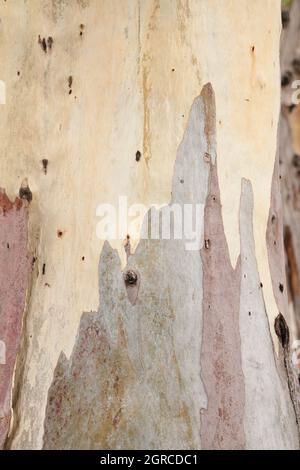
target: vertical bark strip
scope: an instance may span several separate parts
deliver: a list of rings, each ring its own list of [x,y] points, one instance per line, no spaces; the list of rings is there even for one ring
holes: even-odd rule
[[[244,383],[241,361],[241,351],[239,329],[240,273],[240,261],[238,261],[236,268],[232,269],[222,222],[222,215],[216,165],[212,165],[211,170],[210,192],[208,196],[205,210],[204,245],[201,252],[203,263],[203,338],[201,358],[202,376],[208,398],[208,404],[207,411],[202,411],[201,428],[201,435],[204,449],[242,449],[245,445],[245,439],[243,427],[244,404],[245,400]]]
[[[247,449],[298,449],[298,436],[295,415],[287,384],[287,378],[281,371],[274,348],[264,298],[264,287],[259,275],[257,264],[257,256],[253,230],[253,193],[250,181],[243,179],[241,189],[240,215],[241,257],[241,276],[240,311],[239,321],[241,340],[242,364],[245,381],[245,408],[244,425]],[[276,250],[280,249],[280,239],[281,233],[272,227],[272,232],[267,237],[276,241]],[[281,267],[277,265],[275,270],[271,270],[274,284],[279,281],[277,275],[282,272],[283,261]],[[280,221],[280,215],[277,209],[276,215]],[[274,205],[270,213],[274,215]],[[281,304],[285,304],[283,298]]]
[[[279,364],[285,373],[289,392],[293,406],[298,427],[298,433],[300,438],[300,387],[297,369],[292,365],[291,356],[291,347],[293,340],[289,331],[294,319],[291,316],[289,311],[287,290],[290,294],[290,298],[297,310],[298,286],[295,285],[298,280],[298,271],[290,229],[287,225],[283,235],[283,212],[280,188],[279,159],[277,154],[276,158],[272,182],[270,211],[266,234],[266,238],[269,263],[273,286],[273,290],[279,312],[274,324],[275,331],[279,339]],[[278,325],[283,324],[286,330],[285,338],[278,334]],[[286,270],[285,272],[284,253],[284,249],[286,254]]]
[[[300,106],[294,100],[299,98],[299,92],[292,87],[293,82],[300,79],[300,54],[299,50],[300,32],[299,28],[300,18],[300,0],[293,0],[289,11],[284,13],[286,19],[284,23],[281,38],[280,56],[281,68],[281,109],[278,140],[279,166],[278,173],[282,198],[284,231],[285,235],[285,248],[287,277],[291,317],[288,321],[294,339],[298,339],[300,335],[300,303],[299,280],[300,252],[300,225],[299,221],[300,209],[300,188],[299,184],[300,172]]]
[[[11,399],[14,368],[20,342],[23,314],[25,306],[29,267],[29,263],[27,249],[27,226],[28,218],[27,201],[17,198],[13,204],[8,198],[5,193],[1,189],[0,198],[0,340],[5,346],[5,352],[4,363],[0,363],[0,449],[4,444],[10,427],[11,413]]]

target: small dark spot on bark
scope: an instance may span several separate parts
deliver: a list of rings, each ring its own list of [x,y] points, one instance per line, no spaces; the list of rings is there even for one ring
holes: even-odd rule
[[[42,268],[42,275],[45,275],[46,269],[46,265],[47,264],[43,263]]]
[[[262,288],[263,287],[263,283],[261,281],[260,283],[260,287]]]
[[[251,316],[251,311],[250,312],[249,310],[248,315]]]
[[[42,49],[46,54],[47,51],[47,45],[46,40],[44,37],[43,40],[39,34],[38,38],[38,42],[40,45]]]
[[[211,159],[211,157],[209,153],[207,152],[205,152],[204,155],[204,160],[206,163],[210,163]]]
[[[47,40],[47,44],[50,51],[52,48],[53,42],[54,42],[52,37],[50,35]]]
[[[46,286],[44,287],[50,287],[50,284],[46,282],[44,285]]]
[[[135,158],[137,162],[139,162],[141,158],[141,153],[138,149],[136,152]]]
[[[273,243],[274,246],[278,245],[277,244],[276,240],[274,240]]]
[[[124,249],[126,253],[127,258],[131,255],[131,251],[130,236],[128,233],[126,236],[126,239],[124,241]]]
[[[61,230],[57,230],[57,236],[58,238],[62,238],[63,234],[63,231]]]
[[[205,249],[209,249],[210,247],[210,243],[211,245],[210,239],[205,239]]]
[[[271,218],[271,222],[274,223],[276,219],[276,216],[273,214]]]
[[[290,15],[288,10],[282,10],[281,15],[282,23],[282,27],[285,28],[286,28],[286,27],[289,23],[290,19]]]
[[[7,243],[7,249],[11,248],[10,247],[9,243]]]
[[[48,164],[48,162],[49,164],[48,159],[42,159],[42,162],[44,173],[47,174],[47,170]]]
[[[54,40],[51,36],[49,36],[46,41],[46,38],[41,38],[40,34],[38,37],[38,42],[40,45],[42,49],[46,54],[47,52],[47,47],[50,51],[52,48]]]
[[[83,255],[81,259],[82,259],[83,262],[85,259],[85,257]]]
[[[33,268],[37,258],[35,257],[33,257],[32,259],[31,266],[32,264],[32,268]]]
[[[72,89],[69,90],[69,95],[73,94],[72,93]]]
[[[285,87],[289,85],[292,79],[292,75],[291,71],[287,71],[282,75],[281,80],[281,87]]]
[[[255,47],[254,44],[251,48],[252,54],[255,50]]]
[[[276,334],[278,337],[283,348],[287,347],[289,344],[289,329],[285,320],[282,314],[280,312],[276,319],[275,318],[274,326]]]
[[[28,185],[22,185],[19,190],[19,196],[21,199],[25,199],[29,202],[33,201],[32,200],[32,193]]]
[[[172,72],[176,71],[175,70],[175,68],[172,68]]]
[[[17,71],[17,75],[20,76],[20,71]]]
[[[184,179],[182,177],[180,180],[181,185],[182,184],[184,183]]]
[[[279,288],[280,292],[282,292],[283,294],[284,288],[284,287],[282,283],[279,283]]]
[[[69,76],[68,79],[68,85],[70,89],[72,86],[73,81],[73,77],[71,76]]]
[[[124,281],[126,285],[133,285],[137,283],[138,277],[134,270],[130,269],[124,273]]]
[[[282,179],[282,177],[283,176],[279,175],[279,179]]]

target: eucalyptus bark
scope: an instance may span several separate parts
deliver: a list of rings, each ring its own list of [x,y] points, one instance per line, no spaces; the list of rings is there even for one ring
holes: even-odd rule
[[[180,1],[162,0],[125,1],[93,0],[27,2],[14,0],[1,5],[1,79],[6,83],[6,104],[0,108],[1,182],[11,200],[19,190],[19,197],[13,205],[4,194],[1,200],[0,245],[1,275],[6,288],[0,291],[0,313],[0,340],[5,339],[9,361],[0,365],[0,442],[9,449],[299,449],[299,385],[291,358],[291,344],[295,335],[289,310],[285,269],[277,136],[280,95],[279,45],[281,8],[279,0],[227,0]],[[161,217],[174,205],[199,204],[203,209],[197,234],[201,242],[197,250],[186,250],[187,239],[143,239],[139,236],[148,219],[147,213],[136,220],[122,240],[99,241],[96,234],[98,204],[117,204],[119,196],[126,196],[129,203],[157,204]],[[5,270],[7,263],[13,263],[14,269]]]

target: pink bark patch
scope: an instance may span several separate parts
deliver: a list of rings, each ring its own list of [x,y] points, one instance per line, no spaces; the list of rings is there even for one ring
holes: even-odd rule
[[[234,271],[231,265],[227,244],[224,232],[222,217],[216,165],[211,165],[211,172],[210,191],[206,202],[204,224],[204,246],[201,251],[203,266],[203,329],[201,359],[201,373],[208,399],[208,405],[201,415],[201,440],[203,449],[243,449],[245,445],[245,440],[243,424],[245,396],[244,385],[244,379],[242,370],[239,325],[240,286],[240,261]]]
[[[0,449],[3,448],[9,430],[11,415],[11,399],[13,375],[17,355],[20,342],[23,314],[25,306],[27,282],[30,267],[27,249],[27,240],[28,202],[17,197],[14,203],[10,201],[4,191],[0,189]]]

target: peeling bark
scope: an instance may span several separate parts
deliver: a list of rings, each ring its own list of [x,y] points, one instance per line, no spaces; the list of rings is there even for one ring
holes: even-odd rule
[[[0,195],[0,340],[5,346],[5,352],[4,363],[0,363],[0,449],[4,446],[9,430],[11,418],[11,399],[12,393],[13,375],[21,337],[22,325],[26,296],[26,292],[30,267],[27,248],[27,230],[28,216],[27,201],[18,198],[12,203],[2,189]]]
[[[297,64],[300,58],[299,51],[300,36],[299,32],[300,12],[300,0],[294,0],[289,13],[289,21],[285,26],[281,39],[281,48],[280,52],[282,76],[282,101],[278,139],[279,151],[279,174],[283,205],[283,219],[285,239],[286,266],[290,304],[292,310],[291,323],[292,337],[297,340],[300,336],[300,302],[298,273],[300,260],[300,226],[299,222],[300,204],[299,194],[300,146],[300,135],[299,131],[300,115],[300,106],[292,103],[292,97],[295,90],[291,86],[293,81],[300,79],[300,71]]]
[[[139,291],[134,306],[126,294],[126,288],[116,253],[106,244],[102,252],[99,269],[100,289],[100,307],[98,313],[84,314],[70,361],[61,355],[48,396],[44,433],[44,448],[154,448],[255,449],[298,448],[298,434],[293,399],[275,356],[257,267],[252,226],[253,198],[250,182],[242,181],[240,215],[241,257],[235,269],[231,267],[223,226],[217,175],[214,127],[214,98],[211,86],[207,85],[192,107],[188,126],[178,152],[174,173],[172,202],[206,201],[201,257],[198,252],[187,252],[182,241],[142,240],[135,254],[129,256],[126,269],[140,273]],[[271,233],[280,246],[280,231]],[[194,361],[198,349],[200,362]],[[188,345],[188,358],[185,351],[184,344]],[[87,430],[77,434],[74,429]]]
[[[279,68],[280,0],[238,0],[219,9],[219,0],[178,2],[167,0],[119,1],[97,0],[20,2],[2,2],[0,51],[4,64],[3,73],[9,94],[0,122],[1,174],[9,194],[14,194],[16,176],[29,178],[35,195],[30,208],[29,247],[33,249],[35,266],[19,361],[12,355],[2,387],[5,402],[2,438],[7,435],[11,404],[11,385],[14,380],[14,421],[6,447],[16,449],[228,449],[298,449],[296,378],[290,360],[290,343],[296,332],[287,305],[288,289],[297,311],[300,232],[294,229],[300,205],[298,199],[299,159],[289,154],[288,171],[293,172],[292,188],[285,193],[291,204],[288,217],[284,216],[289,286],[284,277],[282,225],[278,180],[284,173],[274,165],[279,97]],[[196,251],[186,250],[187,240],[142,240],[140,226],[147,227],[148,213],[125,237],[125,251],[122,241],[102,244],[95,235],[95,208],[102,203],[115,204],[120,195],[128,196],[128,203],[158,204],[160,216],[168,213],[170,203],[203,205],[199,231],[200,241]],[[18,209],[4,197],[1,231],[18,238],[13,259],[9,258],[0,301],[0,326],[16,354],[21,324],[7,328],[11,316],[20,322],[25,300],[27,203],[23,198]],[[294,119],[293,144],[297,150],[298,109],[289,107],[285,111]],[[19,196],[31,201],[32,193],[24,180]],[[285,120],[284,137],[289,137]]]
[[[217,169],[216,164],[211,167],[210,191],[206,203],[204,222],[205,231],[204,236],[206,244],[201,252],[203,263],[203,290],[204,294],[203,307],[203,339],[201,359],[202,369],[201,373],[208,398],[208,409],[202,411],[202,424],[201,433],[204,449],[242,449],[246,446],[243,426],[244,406],[244,381],[241,363],[241,357],[239,327],[240,275],[240,262],[238,261],[236,268],[232,268],[229,256],[222,220],[220,198],[217,176]]]

